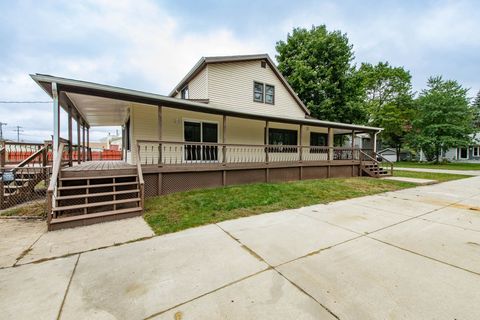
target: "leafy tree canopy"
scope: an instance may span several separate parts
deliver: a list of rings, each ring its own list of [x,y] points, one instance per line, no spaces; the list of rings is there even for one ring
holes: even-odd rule
[[[339,31],[328,31],[325,25],[314,26],[310,29],[296,28],[288,36],[286,41],[278,41],[276,45],[278,67],[289,83],[311,112],[312,116],[324,120],[352,123],[364,123],[367,117],[361,101],[362,95],[361,80],[358,76],[352,62],[354,58],[352,47],[349,43],[347,36]]]
[[[473,119],[473,125],[474,127],[477,131],[480,130],[480,89],[473,101],[472,105]]]
[[[467,95],[468,89],[464,88],[455,81],[451,80],[443,80],[440,76],[428,78],[427,89],[423,90],[417,100],[417,113],[413,122],[413,128],[410,138],[412,146],[422,149],[429,161],[435,160],[438,161],[441,150],[469,144],[471,140],[469,136],[472,132],[472,114]]]
[[[390,66],[388,62],[379,62],[376,66],[368,63],[363,63],[359,69],[358,73],[362,80],[363,84],[365,97],[364,98],[365,108],[368,113],[369,120],[369,124],[384,128],[384,130],[381,134],[382,141],[387,145],[396,148],[397,152],[397,160],[399,160],[400,151],[404,143],[404,139],[411,126],[411,122],[413,115],[413,97],[410,73],[402,67],[396,67]]]

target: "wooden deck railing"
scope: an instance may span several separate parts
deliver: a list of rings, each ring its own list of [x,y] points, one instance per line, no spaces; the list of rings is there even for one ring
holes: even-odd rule
[[[296,162],[348,160],[359,161],[359,149],[353,148],[314,146],[286,145],[264,145],[209,143],[189,142],[158,141],[152,140],[139,140],[137,152],[138,156],[138,161],[143,165],[183,165],[206,164],[228,164],[261,163]]]
[[[140,152],[137,152],[136,157],[136,161],[137,173],[139,181],[140,192],[141,204],[141,208],[144,209],[144,197],[145,199],[144,190],[144,181],[141,163],[139,156]],[[139,151],[139,146],[137,146],[137,150]]]
[[[60,169],[62,165],[62,161],[64,149],[65,146],[63,142],[60,142],[57,155],[53,162],[52,172],[49,185],[47,191],[47,223],[49,224],[52,218],[52,210],[55,205],[55,198],[57,185],[60,172]]]

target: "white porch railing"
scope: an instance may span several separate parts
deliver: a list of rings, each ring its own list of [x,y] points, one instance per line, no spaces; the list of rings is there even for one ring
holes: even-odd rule
[[[138,145],[139,161],[144,165],[184,165],[207,164],[233,164],[295,162],[349,160],[359,160],[359,149],[338,147],[310,146],[288,145],[258,145],[211,143],[183,142],[140,140],[136,142]]]

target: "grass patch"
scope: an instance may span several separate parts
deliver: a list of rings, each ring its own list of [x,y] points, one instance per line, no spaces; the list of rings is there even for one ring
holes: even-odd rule
[[[457,170],[480,170],[480,164],[474,163],[442,163],[434,164],[436,163],[415,162],[396,162],[393,167],[406,168],[419,168],[434,169]]]
[[[398,171],[394,171],[394,176],[401,177],[417,178],[426,179],[430,179],[442,182],[472,177],[473,176],[446,173],[442,173],[422,172],[410,171],[396,170]]]
[[[375,179],[374,178],[343,178],[299,181],[271,184],[254,184],[184,192],[146,199],[144,218],[157,235],[173,232],[193,227],[256,214],[276,211],[335,201],[401,189],[415,186],[416,184],[396,181]]]
[[[36,202],[32,202],[20,205],[6,210],[0,211],[0,216],[11,216],[34,217],[46,217],[46,205],[45,201],[38,201]]]

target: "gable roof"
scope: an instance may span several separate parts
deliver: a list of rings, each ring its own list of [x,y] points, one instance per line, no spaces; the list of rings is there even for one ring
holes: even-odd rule
[[[217,63],[221,63],[240,62],[249,61],[264,60],[270,67],[277,77],[282,83],[287,90],[306,114],[310,116],[310,112],[297,95],[293,89],[288,83],[269,56],[268,54],[254,54],[252,55],[246,55],[224,56],[206,57],[202,57],[187,74],[175,87],[170,93],[169,96],[173,97],[192,79],[208,64]]]

